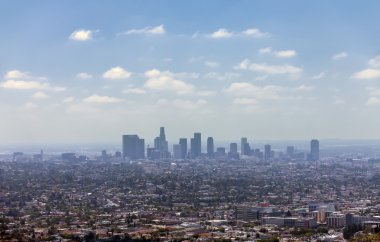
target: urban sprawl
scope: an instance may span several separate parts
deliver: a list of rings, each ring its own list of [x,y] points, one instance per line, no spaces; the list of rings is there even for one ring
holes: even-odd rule
[[[159,136],[154,139],[154,146],[146,148],[144,140],[137,135],[122,135],[122,150],[109,153],[104,150],[94,157],[73,153],[52,154],[41,152],[34,154],[19,152],[5,153],[0,155],[0,241],[284,241],[380,241],[380,159],[366,154],[356,154],[320,155],[319,140],[310,140],[310,150],[304,151],[290,145],[281,151],[272,149],[271,145],[264,145],[263,150],[252,146],[245,137],[238,143],[231,143],[227,152],[226,147],[215,147],[213,138],[208,136],[205,150],[203,150],[201,133],[195,133],[192,139],[180,138],[178,144],[174,144],[171,153],[165,134],[165,129],[161,126]]]

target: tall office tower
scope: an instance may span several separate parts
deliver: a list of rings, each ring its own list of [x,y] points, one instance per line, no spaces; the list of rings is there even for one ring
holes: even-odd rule
[[[234,153],[232,154],[238,153],[238,148],[237,143],[230,143],[230,153]]]
[[[165,132],[165,131],[164,127],[160,127],[160,134],[159,136],[155,138],[155,149],[156,149],[164,153],[167,153],[168,151],[168,143],[166,139]]]
[[[141,159],[145,158],[145,144],[144,139],[140,139],[138,135],[123,135],[122,138],[123,155],[123,159],[128,158],[132,160]]]
[[[208,157],[213,157],[214,155],[214,142],[213,137],[208,137],[207,140],[207,153]]]
[[[249,143],[244,143],[244,149],[245,155],[249,155],[248,156],[252,155],[253,152],[252,151]]]
[[[230,143],[230,150],[228,154],[229,158],[234,159],[239,159],[238,147],[237,143]]]
[[[182,157],[182,148],[180,144],[174,144],[173,147],[173,157],[176,159],[181,159]]]
[[[245,144],[249,143],[247,142],[247,138],[246,137],[242,137],[244,138],[241,138],[241,155],[246,155],[247,151],[245,149],[246,145]]]
[[[311,139],[310,146],[310,159],[311,161],[315,161],[319,160],[319,141],[315,139],[313,139],[312,141]]]
[[[192,154],[193,158],[196,158],[201,156],[201,133],[194,133],[194,138],[192,140]]]
[[[271,145],[265,145],[264,148],[264,160],[269,160],[271,157],[272,156]]]
[[[187,139],[185,138],[180,138],[179,143],[181,146],[181,159],[185,159],[187,156]]]
[[[287,148],[286,153],[288,157],[293,157],[294,156],[294,152],[295,150],[294,146],[287,146]]]

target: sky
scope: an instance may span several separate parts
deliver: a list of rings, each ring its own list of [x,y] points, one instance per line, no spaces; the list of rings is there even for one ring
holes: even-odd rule
[[[347,139],[378,139],[380,135],[380,32],[379,1],[296,1],[244,1],[202,0],[182,1],[103,1],[97,0],[69,1],[38,1],[0,0],[0,143],[71,142],[120,142],[122,134],[136,134],[149,141],[158,135],[160,126],[165,126],[168,140],[176,140],[180,137],[191,137],[194,132],[202,132],[203,137],[212,136],[217,140],[233,140],[245,136],[251,139]]]

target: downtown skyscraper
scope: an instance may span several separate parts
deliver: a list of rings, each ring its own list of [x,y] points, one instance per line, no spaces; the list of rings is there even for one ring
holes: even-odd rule
[[[144,139],[140,139],[138,135],[123,135],[122,138],[123,160],[128,159],[132,160],[143,159],[145,158],[145,143]]]

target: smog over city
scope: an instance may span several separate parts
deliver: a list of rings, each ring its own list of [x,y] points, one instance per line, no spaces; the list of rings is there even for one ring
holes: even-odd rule
[[[323,242],[380,241],[380,2],[372,0],[355,1],[247,0],[140,0],[64,0],[0,0],[0,241],[74,241],[97,242],[140,241],[184,241]]]

